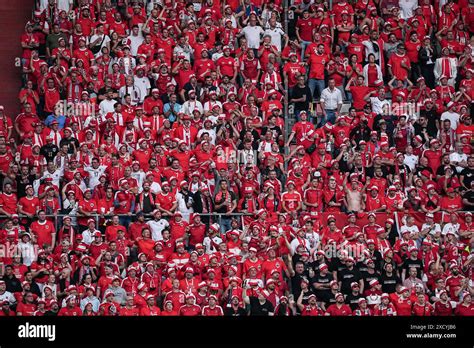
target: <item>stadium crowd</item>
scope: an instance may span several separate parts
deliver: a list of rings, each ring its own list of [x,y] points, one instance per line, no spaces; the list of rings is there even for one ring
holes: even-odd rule
[[[175,315],[188,316],[300,315],[305,316],[474,316],[474,226],[472,214],[474,199],[473,108],[474,0],[381,0],[377,1],[317,0],[204,0],[196,2],[162,0],[39,0],[21,38],[23,86],[18,96],[21,113],[11,116],[0,106],[0,248],[0,316],[24,315],[97,316]]]

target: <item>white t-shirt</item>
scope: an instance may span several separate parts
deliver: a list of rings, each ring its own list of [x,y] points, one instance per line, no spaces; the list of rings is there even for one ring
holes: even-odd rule
[[[292,254],[294,254],[299,245],[301,244],[300,239],[295,238],[291,241],[290,245]],[[305,247],[308,251],[311,250],[311,245],[309,240],[305,238],[304,241],[304,245]]]
[[[215,105],[218,105],[222,110],[222,104],[221,102],[217,100],[218,101],[208,101],[204,103],[203,109],[205,112],[210,111],[212,110]]]
[[[458,125],[460,115],[458,113],[446,111],[443,113],[442,114],[440,120],[442,121],[446,120],[450,120],[451,124],[451,128],[454,130],[456,130]]]
[[[132,56],[136,56],[137,55],[138,47],[142,44],[144,40],[143,36],[140,33],[136,36],[132,35],[132,34],[127,37],[127,41],[128,39],[130,43],[130,52]]]
[[[206,236],[203,241],[203,244],[205,248],[206,252],[206,254],[211,254],[217,251],[214,245],[218,245],[222,243],[222,239],[220,237],[216,236],[212,237],[212,241],[211,242],[211,238],[208,237],[210,236]]]
[[[143,184],[146,178],[146,174],[141,170],[137,171],[139,172],[132,172],[130,176],[137,180],[139,190],[138,191],[140,194],[143,190]]]
[[[193,209],[192,206],[189,208],[187,207],[186,202],[182,193],[178,192],[177,192],[176,196],[178,205],[178,211],[182,214],[183,218],[184,221],[189,222],[189,218],[191,213],[193,213]],[[187,202],[192,204],[193,201],[192,196],[189,201]]]
[[[457,235],[455,236],[459,236],[458,233],[460,226],[460,224],[458,223],[454,224],[452,223],[448,223],[443,227],[442,231],[442,235],[444,236],[449,232],[453,232]]]
[[[18,243],[18,247],[22,257],[23,263],[24,264],[29,267],[35,261],[36,257],[35,252],[35,248],[33,244],[29,242],[27,244],[21,241]]]
[[[415,225],[408,227],[407,225],[403,225],[400,229],[400,237],[401,237],[404,231],[409,231],[411,235],[412,235],[419,232],[419,228]]]
[[[0,294],[0,301],[7,301],[11,304],[13,304],[17,302],[15,297],[11,292],[7,291],[6,291],[2,294]]]
[[[110,112],[114,112],[114,105],[118,102],[114,99],[109,100],[105,99],[104,100],[100,102],[99,107],[100,114],[103,116]]]
[[[87,245],[90,245],[93,241],[93,233],[94,235],[96,231],[97,233],[97,230],[91,231],[90,229],[86,229],[86,230],[82,232],[82,236],[83,238],[82,242]]]
[[[155,194],[159,193],[160,191],[161,193],[161,187],[159,183],[155,182],[153,182],[150,187],[150,191]]]
[[[467,155],[463,153],[461,154],[454,152],[455,153],[451,153],[449,156],[451,162],[458,162],[467,161]],[[456,166],[456,169],[459,174],[464,168],[459,166]]]
[[[108,35],[99,35],[94,34],[90,39],[89,42],[92,43],[96,40],[99,39],[98,44],[102,43],[100,47],[102,50],[102,48],[107,46],[107,44],[111,41]],[[96,57],[102,54],[100,50],[96,53]],[[105,36],[105,38],[103,37]]]
[[[144,103],[143,102],[149,91],[151,87],[151,85],[148,77],[145,76],[140,78],[140,77],[135,76],[134,83],[134,84],[140,91],[140,103]]]
[[[439,224],[435,223],[431,226],[431,230],[430,229],[429,234],[434,235],[439,232],[441,232],[441,228]],[[430,227],[427,223],[424,223],[421,228],[421,230],[423,230]]]
[[[270,28],[265,30],[264,35],[270,35],[271,37],[271,41],[272,45],[275,45],[278,51],[281,51],[282,38],[285,34],[281,28],[275,27],[277,28],[271,29]]]
[[[182,106],[182,112],[186,114],[191,116],[194,110],[197,109],[202,113],[203,111],[203,107],[202,103],[198,100],[188,100],[184,102]]]
[[[405,155],[403,164],[404,163],[406,165],[413,171],[415,170],[415,167],[418,162],[418,156],[411,154],[413,155]]]
[[[150,228],[152,234],[152,238],[154,241],[158,241],[163,240],[162,233],[162,232],[165,228],[169,227],[169,224],[167,220],[161,219],[157,221],[155,220],[151,220],[147,222],[147,224]]]
[[[388,106],[390,105],[390,101],[386,99],[382,100],[381,100],[377,97],[370,97],[371,105],[372,105],[372,109],[375,114],[383,114],[383,109],[386,105]]]
[[[88,166],[84,167],[85,171],[89,173],[89,188],[93,190],[100,182],[99,180],[101,175],[103,175],[105,171],[107,168],[107,166],[101,165],[96,169],[91,166]]]
[[[220,58],[225,55],[222,53],[224,52],[218,52],[214,53],[211,57],[212,61],[215,62]]]
[[[59,187],[60,178],[63,176],[63,171],[58,169],[52,173],[48,172],[50,171],[45,171],[41,179],[51,178],[52,180],[52,184],[58,187]]]
[[[401,10],[401,18],[405,20],[409,19],[410,18],[414,16],[413,11],[418,4],[418,0],[400,0],[399,2],[399,6]]]
[[[258,25],[254,26],[247,25],[246,27],[242,29],[242,31],[245,36],[247,40],[248,46],[248,48],[257,49],[259,49],[260,45],[260,36],[264,33],[263,29],[259,26]]]

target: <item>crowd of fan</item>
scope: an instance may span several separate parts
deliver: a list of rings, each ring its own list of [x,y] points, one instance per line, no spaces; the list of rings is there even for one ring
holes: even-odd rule
[[[279,315],[382,316],[473,315],[474,225],[471,212],[474,206],[472,85],[474,40],[474,0],[351,1],[295,0],[286,4],[279,0],[205,0],[201,2],[120,0],[40,0],[21,38],[23,87],[18,95],[22,113],[10,116],[0,107],[1,245],[0,315],[128,316],[133,315]]]

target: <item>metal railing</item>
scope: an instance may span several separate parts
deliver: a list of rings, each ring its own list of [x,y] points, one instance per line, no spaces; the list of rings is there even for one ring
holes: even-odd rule
[[[284,81],[285,96],[284,97],[284,128],[285,128],[284,133],[284,144],[287,144],[288,139],[290,131],[289,122],[289,116],[290,118],[289,109],[289,90],[288,81]],[[292,0],[284,0],[283,5],[283,15],[284,27],[284,31],[288,36],[288,16],[289,2]],[[285,146],[284,149],[284,154],[289,156],[290,148]],[[285,159],[284,164],[284,169],[287,170],[288,168],[288,159]]]
[[[120,218],[130,218],[132,220],[136,219],[137,213],[134,213],[130,215],[126,214],[110,214],[106,215],[100,214],[94,214],[88,215],[57,213],[59,214],[47,214],[45,215],[48,220],[54,220],[54,224],[57,230],[62,227],[63,217],[68,216],[77,222],[73,224],[73,228],[78,226],[77,219],[82,219],[86,218],[95,220],[96,226],[100,226],[100,222],[109,222],[113,216],[117,216]],[[211,222],[216,222],[222,225],[222,221],[234,218],[241,219],[244,217],[256,217],[256,213],[239,212],[229,213],[231,214],[223,213],[195,213],[205,218],[209,217]],[[399,212],[394,212],[394,220],[397,230],[401,229],[400,222],[407,213]],[[21,221],[27,219],[31,222],[37,220],[37,217],[33,218],[29,218],[28,216],[21,214],[17,214],[20,220],[20,224],[25,225]],[[439,218],[439,223],[443,223],[451,214],[440,210],[441,218]],[[144,214],[146,221],[152,220],[155,217],[150,213],[148,214]],[[9,217],[5,215],[0,215],[0,221],[5,222]],[[460,210],[455,213],[462,215],[469,211]],[[171,216],[162,215],[163,219],[170,220]],[[380,212],[379,215],[386,215],[386,212]],[[243,226],[243,220],[239,221],[241,226]],[[304,211],[300,211],[298,215],[306,212]],[[337,216],[339,213],[331,213]],[[326,221],[322,221],[323,226]],[[345,214],[344,212],[340,212],[340,214]],[[420,211],[415,213],[420,214]]]
[[[47,214],[45,215],[48,220],[54,220],[54,223],[56,230],[60,229],[63,224],[63,217],[68,216],[77,222],[73,223],[73,227],[78,227],[77,219],[94,219],[97,227],[99,227],[101,222],[107,222],[111,220],[113,216],[117,216],[120,218],[125,218],[136,219],[137,213],[134,213],[130,215],[126,214],[95,214],[87,215],[73,214],[60,213],[56,214]],[[209,217],[212,222],[216,222],[222,225],[223,219],[228,219],[235,218],[240,219],[246,216],[250,217],[256,215],[252,213],[239,212],[237,213],[196,213],[203,217]],[[20,220],[20,221],[20,225],[25,225],[21,221],[26,219],[30,221],[35,221],[38,217],[32,218],[22,214],[17,214]],[[154,219],[153,214],[144,214],[146,221]],[[0,215],[0,222],[10,218],[7,215]],[[171,216],[162,215],[162,219],[170,220]]]

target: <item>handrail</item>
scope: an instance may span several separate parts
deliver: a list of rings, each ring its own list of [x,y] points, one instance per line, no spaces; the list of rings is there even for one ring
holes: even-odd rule
[[[284,144],[287,144],[288,139],[290,130],[289,127],[289,89],[288,82],[284,81],[285,96],[284,97],[284,127],[285,128],[284,133]],[[287,36],[288,34],[288,16],[289,0],[284,0],[283,5],[284,30]],[[288,159],[286,158],[284,162],[284,167],[286,171],[288,167]],[[285,156],[289,154],[289,148],[284,147]]]
[[[95,213],[87,216],[86,215],[74,214],[61,213],[55,214],[45,214],[46,218],[56,217],[60,217],[69,216],[72,218],[96,218],[105,218],[107,219],[113,216],[126,217],[134,217],[138,214],[134,212],[135,213],[129,214],[118,214],[114,213],[110,214],[99,214]],[[211,213],[195,213],[201,216],[215,217],[220,216],[232,217],[251,216],[255,216],[256,213],[241,212],[225,213],[220,213],[215,212]],[[470,212],[472,211],[464,210],[460,210],[455,213],[460,215]],[[17,216],[21,219],[23,218],[28,219],[29,217],[23,214],[12,214]],[[0,215],[0,220],[9,219],[10,217],[6,215]],[[442,220],[444,220],[445,215],[449,213],[442,211],[439,212],[442,213]],[[397,215],[403,212],[394,212],[395,216],[399,217]],[[143,214],[146,216],[153,216],[153,214]],[[378,214],[386,214],[386,212],[379,212]],[[301,211],[300,214],[305,212],[306,211]],[[414,212],[419,214],[423,212]],[[162,217],[167,217],[166,215]],[[368,213],[369,212],[363,212]]]
[[[120,218],[133,218],[137,216],[137,213],[127,214],[114,214],[114,213],[106,215],[98,214],[97,213],[86,216],[87,215],[71,214],[60,213],[56,214],[46,214],[45,216],[49,219],[54,218],[54,225],[57,231],[62,225],[62,221],[63,217],[68,216],[74,219],[80,218],[84,218],[95,219],[96,227],[100,226],[101,219],[110,220],[113,216],[117,216]],[[222,219],[226,217],[227,218],[242,218],[246,216],[255,216],[255,213],[240,212],[227,214],[228,213],[217,213],[197,213],[203,217],[208,217],[216,219],[221,226],[222,224]],[[21,219],[31,219],[27,215],[21,214],[15,214]],[[0,220],[8,219],[9,217],[5,215],[0,215]],[[144,214],[144,216],[149,218],[153,217],[153,214]],[[161,218],[168,219],[171,217],[166,215]],[[36,217],[32,218],[36,220]],[[77,224],[74,224],[75,227]]]

